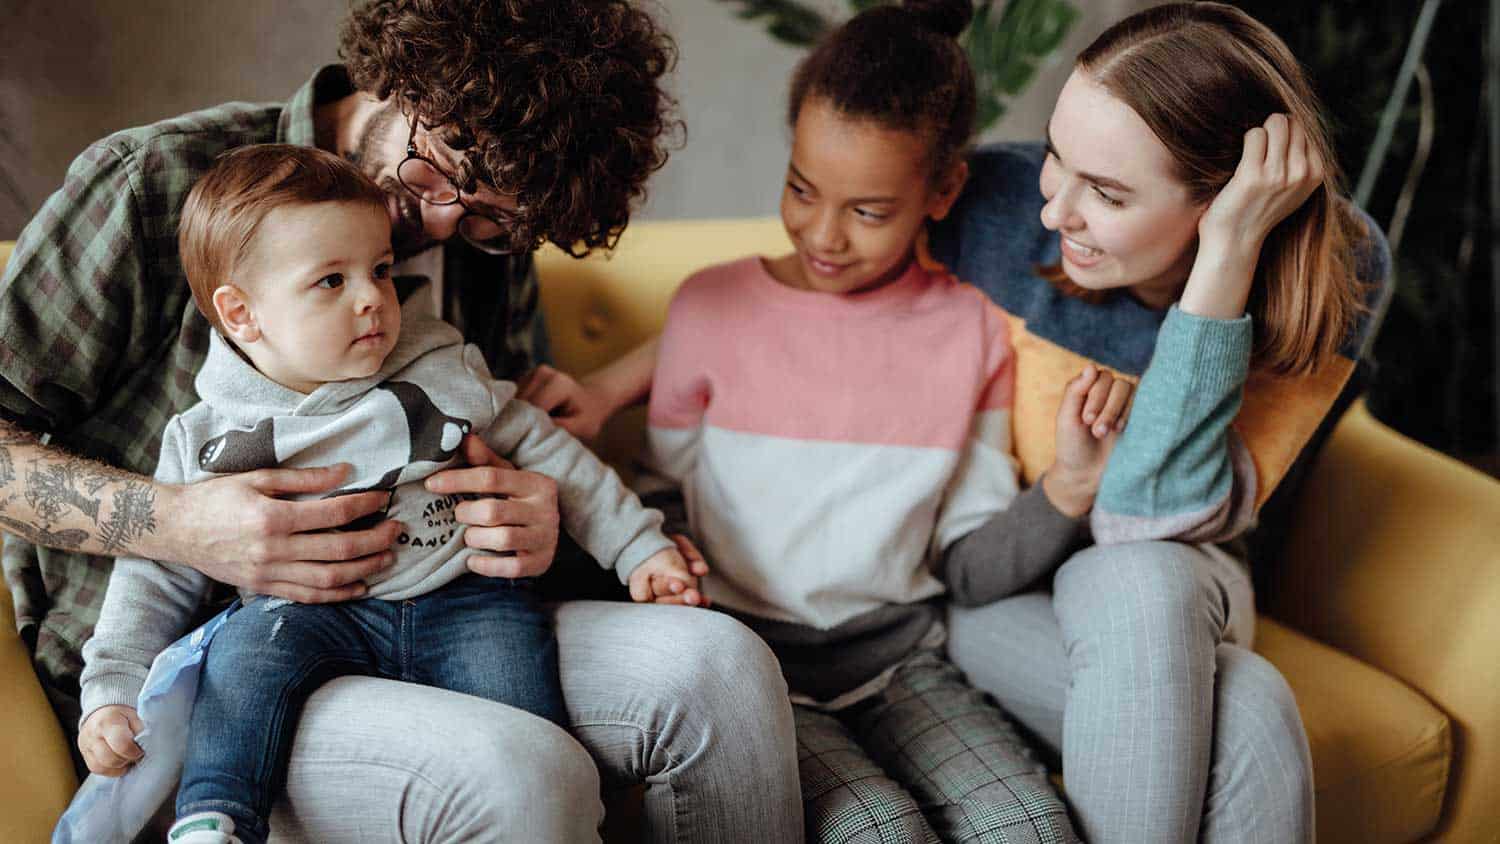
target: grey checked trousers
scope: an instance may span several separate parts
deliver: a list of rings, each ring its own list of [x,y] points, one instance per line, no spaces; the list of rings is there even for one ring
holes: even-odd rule
[[[1003,714],[981,693],[966,684],[957,669],[935,652],[921,652],[902,664],[883,693],[835,714],[802,706],[793,707],[808,840],[844,844],[909,844],[913,842],[1019,842],[1046,844],[1077,841],[1062,802],[1047,780],[1046,774]]]

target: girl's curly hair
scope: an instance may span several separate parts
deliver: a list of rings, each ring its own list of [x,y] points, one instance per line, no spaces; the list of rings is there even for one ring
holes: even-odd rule
[[[645,196],[645,180],[666,163],[669,145],[684,132],[674,100],[661,86],[662,77],[676,64],[676,44],[651,16],[626,0],[372,0],[352,10],[341,34],[340,53],[356,87],[382,99],[395,97],[407,114],[416,113],[426,127],[440,127],[450,146],[468,152],[464,181],[476,178],[518,198],[518,217],[511,236],[517,249],[533,248],[548,240],[578,258],[599,247],[612,248],[627,224],[633,203]]]

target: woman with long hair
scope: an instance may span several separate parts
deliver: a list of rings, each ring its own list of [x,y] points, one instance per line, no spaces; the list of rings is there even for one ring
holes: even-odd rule
[[[954,661],[1044,743],[1061,752],[1068,799],[1089,841],[1306,841],[1313,837],[1312,774],[1306,736],[1290,690],[1275,668],[1251,650],[1256,611],[1243,533],[1332,407],[1354,368],[1349,341],[1364,329],[1363,281],[1384,274],[1365,238],[1380,239],[1342,195],[1320,105],[1295,59],[1277,35],[1236,8],[1216,3],[1179,3],[1151,8],[1115,24],[1082,52],[1049,120],[1047,146],[989,148],[972,156],[970,190],[934,234],[933,250],[959,277],[985,288],[1012,317],[1017,349],[1016,444],[1025,480],[1041,484],[1059,513],[1079,519],[1079,531],[1046,589],[995,600],[1053,572],[1049,567],[1009,566],[1012,580],[955,597],[949,648]],[[1053,424],[1067,377],[1087,362],[1108,370],[1086,407],[1105,414],[1131,392],[1116,385],[1139,377],[1123,432],[1094,428],[1099,447],[1114,449],[1098,484],[1076,483],[1054,454]],[[1001,566],[1014,549],[997,541],[988,549]]]

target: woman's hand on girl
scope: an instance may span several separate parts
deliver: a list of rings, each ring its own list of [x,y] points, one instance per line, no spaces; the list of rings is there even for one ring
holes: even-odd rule
[[[1324,179],[1324,166],[1302,127],[1284,114],[1272,114],[1262,126],[1250,129],[1245,135],[1241,158],[1233,176],[1210,204],[1198,222],[1199,244],[1198,253],[1179,306],[1183,311],[1212,318],[1231,319],[1243,315],[1263,243],[1273,228],[1304,204]]]
[[[1077,518],[1091,510],[1108,459],[1129,415],[1134,389],[1131,383],[1091,364],[1067,384],[1058,414],[1054,462],[1041,479],[1044,491],[1053,506],[1066,515]]]

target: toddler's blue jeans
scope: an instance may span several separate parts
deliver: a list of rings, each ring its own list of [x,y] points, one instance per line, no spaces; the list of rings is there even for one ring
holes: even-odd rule
[[[529,579],[512,580],[468,574],[428,594],[399,601],[369,599],[333,604],[305,605],[259,596],[229,616],[209,647],[192,716],[187,754],[176,809],[178,818],[201,811],[220,811],[234,819],[237,836],[247,844],[259,844],[268,836],[270,811],[283,786],[288,758],[301,707],[311,693],[328,679],[353,674],[377,676],[444,688],[514,706],[567,727],[551,616],[540,608]]]

